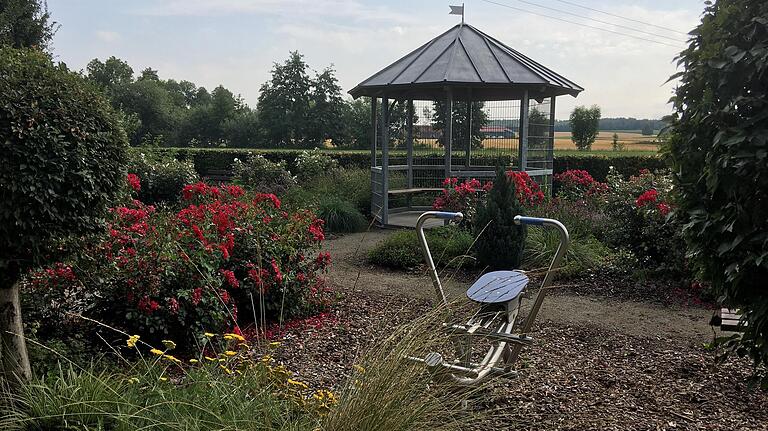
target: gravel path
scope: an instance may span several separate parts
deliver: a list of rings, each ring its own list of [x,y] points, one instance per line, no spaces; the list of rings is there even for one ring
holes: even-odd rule
[[[518,364],[520,376],[514,379],[496,379],[484,399],[477,401],[478,407],[502,408],[507,412],[506,423],[478,424],[478,429],[578,430],[591,429],[640,430],[674,429],[697,430],[768,430],[768,393],[747,387],[750,370],[749,362],[733,359],[716,366],[713,352],[706,350],[703,344],[712,340],[713,331],[707,324],[711,312],[702,308],[668,307],[641,301],[613,300],[593,295],[578,295],[579,288],[548,297],[533,334],[538,342],[525,350]],[[423,274],[384,271],[364,264],[364,252],[387,235],[388,231],[373,231],[330,240],[327,245],[335,260],[331,278],[345,297],[334,307],[326,326],[289,330],[276,354],[277,359],[299,374],[300,378],[317,387],[338,388],[349,374],[356,359],[371,342],[430,308],[431,284]],[[460,280],[448,283],[449,291],[456,294],[467,286]]]

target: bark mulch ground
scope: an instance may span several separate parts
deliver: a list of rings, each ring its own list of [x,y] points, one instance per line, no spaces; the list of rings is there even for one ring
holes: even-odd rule
[[[751,367],[747,361],[733,359],[715,366],[714,353],[700,344],[677,338],[659,337],[650,332],[647,337],[631,336],[590,324],[576,326],[543,320],[535,334],[537,344],[524,350],[519,366],[519,378],[494,380],[482,399],[473,401],[474,408],[498,409],[504,412],[503,419],[491,419],[489,423],[479,424],[477,429],[574,430],[598,429],[635,430],[681,429],[686,430],[768,430],[768,392],[747,387]],[[393,328],[428,310],[430,306],[426,300],[376,293],[351,292],[346,294],[321,325],[298,326],[285,332],[275,358],[298,374],[298,378],[313,386],[338,389],[349,375],[357,357],[376,339],[384,336]]]

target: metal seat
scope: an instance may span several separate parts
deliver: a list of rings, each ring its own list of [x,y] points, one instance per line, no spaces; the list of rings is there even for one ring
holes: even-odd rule
[[[467,290],[466,294],[469,299],[478,303],[489,304],[505,303],[513,300],[519,296],[528,284],[529,279],[525,274],[520,271],[514,270],[510,271],[495,271],[487,273],[482,276]]]

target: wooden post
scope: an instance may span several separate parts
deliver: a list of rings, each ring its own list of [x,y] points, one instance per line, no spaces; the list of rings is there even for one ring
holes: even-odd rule
[[[528,132],[529,126],[528,122],[529,118],[529,102],[528,91],[525,89],[521,104],[520,114],[519,137],[519,171],[524,171],[527,169],[528,137]]]
[[[467,93],[467,97],[466,126],[466,138],[467,140],[465,152],[465,168],[469,168],[471,164],[471,156],[472,134],[472,104],[473,106],[472,97],[472,92],[470,87]]]
[[[382,99],[381,131],[382,165],[382,201],[383,199],[381,219],[383,225],[388,225],[388,194],[389,186],[388,182],[389,178],[389,122],[389,100],[385,95]]]
[[[371,166],[373,167],[377,166],[376,162],[377,140],[377,108],[378,98],[374,97],[371,97],[371,123],[372,127],[371,146]]]
[[[452,142],[453,112],[453,96],[451,87],[446,87],[446,106],[444,134],[445,160],[445,177],[448,178],[451,176],[451,162]]]

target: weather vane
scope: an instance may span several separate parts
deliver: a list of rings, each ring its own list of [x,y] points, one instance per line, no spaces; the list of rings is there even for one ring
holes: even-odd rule
[[[449,13],[449,14],[456,15],[461,15],[462,19],[462,25],[464,22],[464,4],[463,2],[461,6],[459,6],[449,5],[450,9],[451,9]]]

